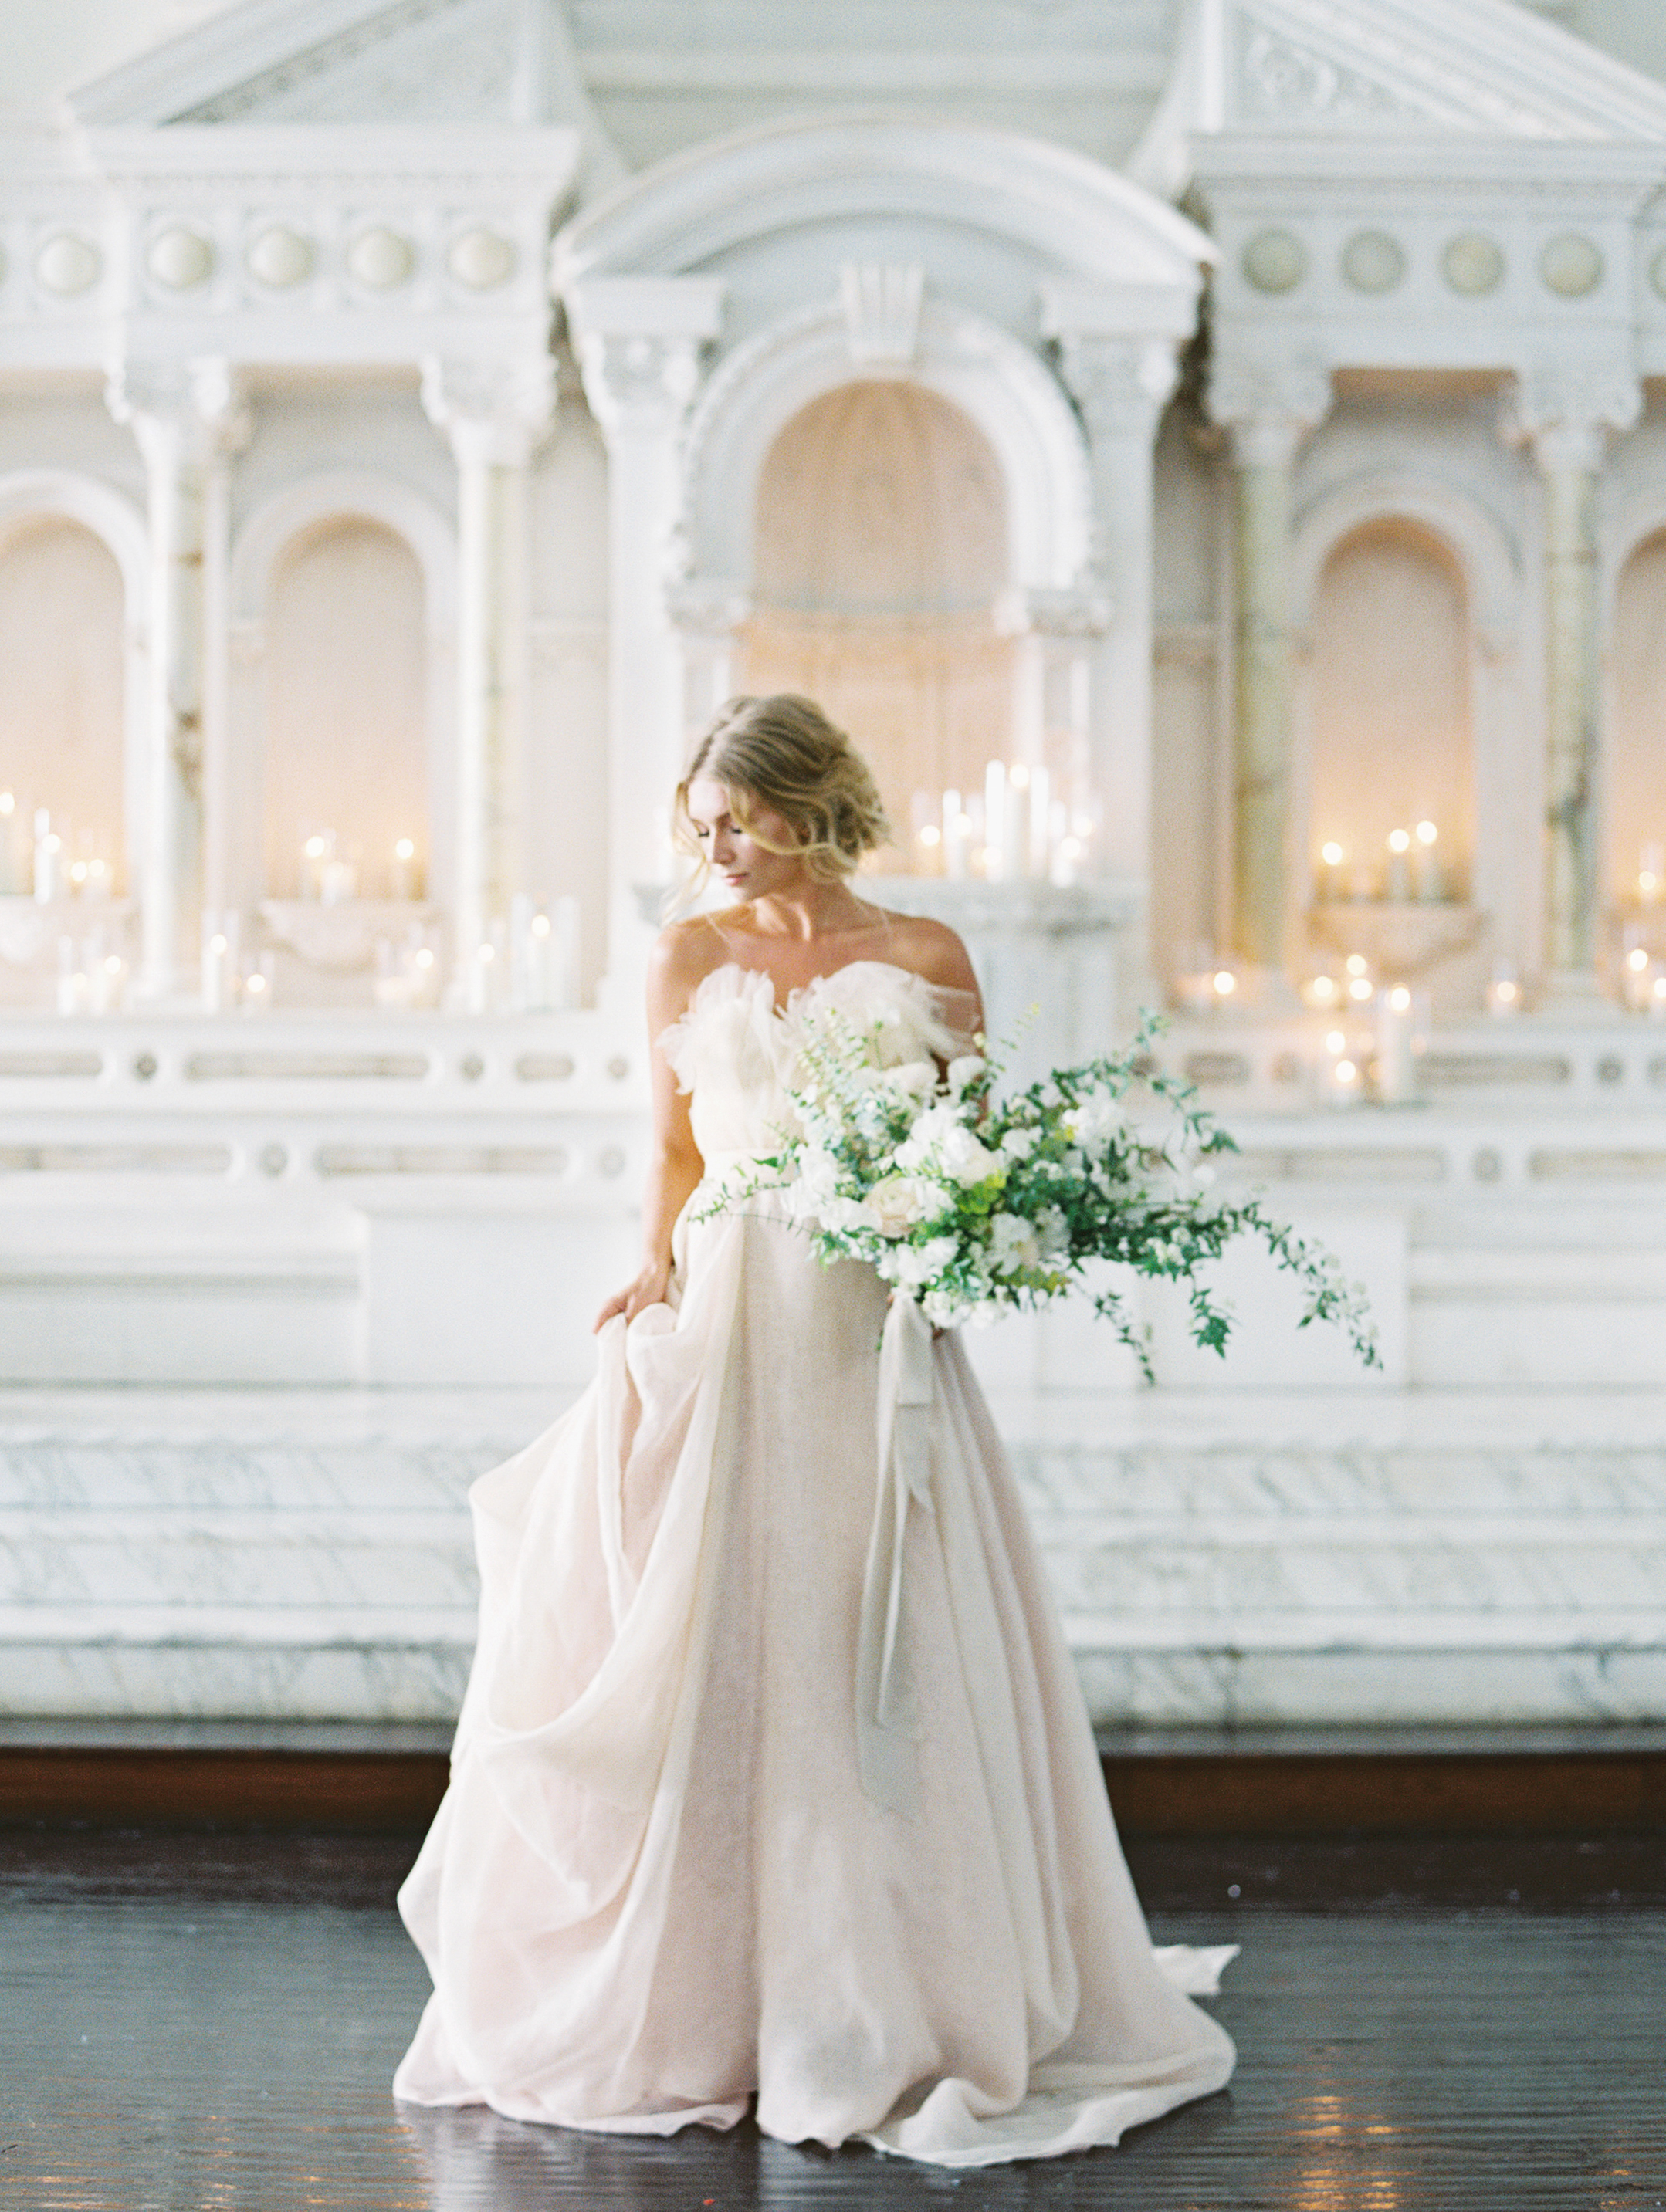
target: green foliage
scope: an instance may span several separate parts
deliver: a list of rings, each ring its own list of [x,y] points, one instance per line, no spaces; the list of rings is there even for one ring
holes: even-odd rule
[[[702,1209],[703,1218],[766,1190],[780,1193],[782,1210],[807,1231],[822,1261],[865,1259],[941,1327],[992,1320],[1006,1310],[1037,1309],[1067,1293],[1085,1293],[1152,1376],[1148,1343],[1118,1293],[1090,1285],[1088,1274],[1106,1262],[1187,1286],[1192,1335],[1201,1346],[1225,1354],[1231,1315],[1200,1274],[1236,1237],[1252,1236],[1303,1288],[1302,1327],[1319,1319],[1342,1327],[1366,1366],[1381,1364],[1363,1290],[1345,1279],[1335,1256],[1266,1213],[1257,1196],[1229,1203],[1214,1194],[1215,1160],[1237,1148],[1187,1084],[1162,1072],[1149,1051],[1162,1020],[1147,1012],[1127,1049],[1051,1073],[1002,1099],[994,1094],[1000,1064],[976,1054],[952,1061],[945,1074],[928,1060],[886,1065],[884,1028],[862,1030],[831,1011],[808,1034],[791,1098],[797,1127],[782,1131],[781,1147]]]

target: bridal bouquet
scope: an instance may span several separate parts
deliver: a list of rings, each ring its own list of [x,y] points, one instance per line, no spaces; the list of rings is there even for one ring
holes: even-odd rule
[[[1231,1315],[1198,1273],[1239,1235],[1255,1236],[1304,1289],[1303,1327],[1318,1319],[1342,1325],[1365,1364],[1381,1364],[1362,1289],[1344,1280],[1335,1257],[1268,1216],[1254,1196],[1229,1202],[1215,1194],[1213,1158],[1237,1149],[1231,1136],[1197,1105],[1195,1089],[1153,1066],[1147,1048],[1161,1022],[1148,1014],[1127,1050],[1054,1073],[1003,1098],[994,1095],[999,1066],[979,1054],[955,1059],[942,1075],[932,1059],[881,1065],[877,1039],[830,1009],[807,1036],[790,1093],[799,1127],[708,1211],[766,1190],[781,1191],[785,1212],[807,1231],[824,1263],[845,1255],[867,1261],[939,1327],[984,1322],[1091,1287],[1085,1279],[1092,1263],[1112,1262],[1187,1285],[1195,1341],[1224,1354]],[[1099,1286],[1092,1300],[1152,1375],[1146,1342],[1121,1295]]]

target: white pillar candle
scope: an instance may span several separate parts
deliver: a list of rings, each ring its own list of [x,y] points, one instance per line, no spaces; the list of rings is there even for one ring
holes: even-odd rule
[[[71,937],[60,937],[58,946],[58,972],[56,1001],[58,1012],[62,1015],[76,1015],[88,1012],[90,996],[88,975],[78,957],[77,948]]]
[[[1322,1055],[1318,1065],[1316,1087],[1321,1103],[1335,1108],[1350,1108],[1359,1104],[1365,1090],[1360,1062],[1345,1031],[1338,1028],[1325,1034]]]
[[[1410,833],[1401,828],[1389,833],[1387,842],[1389,856],[1385,880],[1385,896],[1390,902],[1406,902],[1411,896],[1409,852],[1412,841]]]
[[[552,1000],[556,1009],[569,1010],[578,1006],[581,1000],[581,909],[579,899],[569,894],[556,900],[552,911]]]
[[[97,960],[89,966],[90,1011],[96,1014],[106,1014],[117,1009],[120,1005],[125,964],[119,955],[112,952]]]
[[[1377,997],[1376,1045],[1377,1057],[1376,1089],[1379,1102],[1387,1104],[1406,1103],[1417,1096],[1417,1076],[1414,1047],[1414,1003],[1412,992],[1405,985],[1395,985],[1381,992]]]
[[[1432,820],[1424,819],[1416,823],[1410,854],[1414,896],[1424,903],[1442,903],[1447,895],[1438,845],[1438,829]]]
[[[415,842],[410,837],[398,839],[394,846],[390,877],[391,898],[398,902],[409,902],[418,896]]]
[[[944,792],[942,804],[942,848],[945,875],[952,879],[964,879],[969,872],[970,823],[959,789],[950,788]]]
[[[0,790],[0,896],[15,896],[22,890],[22,872],[19,863],[18,834],[21,825],[21,816],[14,792]]]
[[[234,915],[210,913],[204,916],[201,957],[201,996],[204,1011],[212,1014],[225,1011],[234,1001],[237,974],[237,919]]]
[[[323,904],[331,905],[344,903],[356,897],[357,891],[357,867],[351,860],[331,858],[322,862],[319,870],[319,897]]]
[[[1644,844],[1640,854],[1638,888],[1639,903],[1646,907],[1658,905],[1666,896],[1666,849],[1660,843]]]
[[[1050,872],[1052,845],[1052,811],[1051,777],[1046,766],[1037,765],[1030,769],[1028,842],[1026,872],[1032,878],[1046,880]]]
[[[37,901],[46,903],[62,896],[64,890],[62,836],[53,829],[49,810],[39,809],[33,817],[33,896]]]
[[[1334,902],[1343,896],[1342,871],[1346,858],[1345,848],[1336,841],[1328,841],[1321,848],[1318,864],[1315,874],[1315,896],[1318,902]]]
[[[984,817],[985,875],[991,880],[1003,879],[1006,852],[1006,823],[1008,799],[1006,771],[1004,763],[994,760],[987,765],[984,783]]]
[[[1485,1002],[1487,1012],[1496,1018],[1507,1018],[1518,1014],[1523,1010],[1524,995],[1513,963],[1505,959],[1495,963],[1485,992]]]

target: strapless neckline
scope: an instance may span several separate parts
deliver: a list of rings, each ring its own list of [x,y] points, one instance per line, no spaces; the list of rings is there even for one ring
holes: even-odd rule
[[[896,962],[860,957],[830,970],[822,971],[788,990],[784,1004],[778,995],[775,981],[768,970],[733,959],[718,963],[696,984],[695,998],[712,978],[732,971],[744,979],[751,977],[769,985],[772,1012],[786,1019],[800,1002],[824,984],[860,969],[870,969],[910,979],[934,993],[952,994],[952,988],[933,984],[918,972]]]

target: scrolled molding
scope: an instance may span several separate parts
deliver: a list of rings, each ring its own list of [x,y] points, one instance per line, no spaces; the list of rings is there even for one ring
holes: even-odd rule
[[[700,386],[705,351],[721,331],[726,287],[718,280],[676,276],[598,276],[571,285],[565,297],[589,407],[608,436],[674,436],[682,426]]]
[[[252,419],[243,379],[223,356],[210,356],[190,360],[125,359],[112,371],[106,386],[106,403],[115,420],[132,428],[149,466],[207,466],[240,449],[251,434]]]
[[[1573,469],[1594,472],[1602,466],[1609,435],[1631,429],[1641,416],[1643,399],[1641,380],[1633,368],[1596,362],[1572,368],[1532,368],[1519,373],[1500,410],[1499,430],[1507,443],[1529,448],[1541,470]]]
[[[1174,341],[1165,337],[1121,337],[1098,333],[1066,332],[1057,341],[1061,374],[1094,444],[1129,439],[1151,442],[1178,379],[1178,359]]]
[[[1304,439],[1328,416],[1334,400],[1329,368],[1320,361],[1294,357],[1274,363],[1226,358],[1217,359],[1209,379],[1207,408],[1211,419],[1228,430],[1237,465],[1290,467]]]
[[[459,466],[524,466],[553,422],[556,401],[555,363],[546,353],[499,362],[427,356],[422,366],[421,398],[428,418],[448,437]]]

